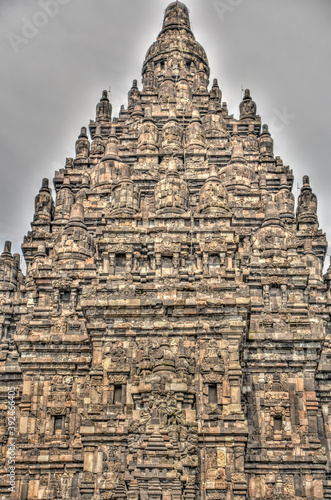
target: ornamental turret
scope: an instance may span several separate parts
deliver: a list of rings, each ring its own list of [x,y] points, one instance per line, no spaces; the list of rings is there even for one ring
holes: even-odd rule
[[[193,153],[197,153],[206,152],[206,134],[203,126],[201,120],[200,115],[198,110],[194,110],[192,114],[192,118],[189,125],[187,127],[185,133],[185,148],[186,152]]]
[[[287,178],[287,174],[282,174],[280,181],[280,188],[278,192],[275,196],[275,200],[278,206],[278,210],[281,218],[286,220],[286,222],[292,222],[295,216],[294,211],[295,199],[288,184]]]
[[[158,152],[158,129],[152,116],[152,110],[150,106],[145,106],[145,116],[142,124],[139,128],[139,135],[137,147],[137,154],[142,153],[147,154],[154,153]]]
[[[203,63],[199,63],[199,67],[194,76],[193,81],[193,88],[194,92],[200,93],[204,93],[207,92],[208,88],[209,79],[207,73],[206,75],[205,69]]]
[[[93,237],[88,232],[84,220],[84,206],[80,203],[75,203],[72,207],[70,218],[63,232],[59,234],[55,243],[55,259],[64,263],[68,263],[72,261],[83,261],[94,256],[95,250],[95,245]]]
[[[90,186],[90,181],[88,173],[85,173],[82,178],[82,182],[78,191],[75,197],[75,201],[76,203],[78,202],[83,203],[87,196],[87,191],[89,190]]]
[[[106,189],[109,193],[112,184],[117,182],[120,178],[122,167],[123,169],[123,164],[120,160],[119,155],[119,143],[116,134],[115,127],[112,127],[106,146],[105,154],[99,163],[92,168],[91,175],[91,189],[97,188]]]
[[[111,193],[110,200],[110,207],[112,216],[117,215],[133,215],[138,212],[139,208],[139,193],[137,188],[134,183],[131,179],[130,172],[130,167],[127,165],[123,165],[123,169],[121,171],[121,178],[119,182],[113,189]]]
[[[249,119],[256,119],[256,114],[257,108],[256,103],[252,100],[249,89],[246,89],[245,92],[243,100],[240,105],[240,120]]]
[[[229,135],[226,129],[226,125],[224,121],[223,116],[219,109],[217,108],[217,104],[215,100],[209,100],[208,113],[203,116],[202,121],[204,128],[206,132],[206,137],[211,140],[217,138],[228,138]]]
[[[48,223],[52,220],[54,209],[54,203],[52,197],[51,190],[49,187],[49,180],[45,177],[42,182],[42,186],[39,192],[35,199],[35,207],[34,222],[44,222]]]
[[[190,85],[187,78],[187,74],[183,69],[180,73],[180,74],[178,82],[176,86],[176,98],[178,105],[181,105],[182,107],[186,107],[191,104],[192,96],[191,86]]]
[[[218,175],[216,166],[212,165],[210,168],[210,173],[208,178],[201,190],[199,201],[197,208],[197,212],[204,214],[216,214],[220,215],[229,213],[229,209],[227,203],[227,194],[224,188]]]
[[[137,101],[132,112],[132,119],[137,123],[141,122],[143,117],[144,117],[144,114],[141,103],[140,101]]]
[[[45,242],[43,241],[39,243],[37,250],[31,263],[29,267],[29,273],[32,278],[35,274],[36,269],[37,270],[45,264],[46,257],[46,253]]]
[[[96,122],[99,123],[99,122],[104,123],[110,123],[111,121],[112,109],[111,103],[109,102],[108,93],[105,89],[102,93],[102,96],[99,103],[97,104],[96,111]]]
[[[11,250],[11,241],[6,241],[4,245],[4,249],[0,257],[0,298],[3,296],[9,298],[11,294],[17,290],[17,286],[19,281],[21,281],[22,275],[20,268],[20,258],[19,254],[12,255]]]
[[[255,176],[253,169],[248,165],[245,158],[241,140],[238,135],[233,138],[233,146],[231,159],[228,165],[222,168],[220,173],[220,177],[223,185],[225,186],[227,190],[232,190],[241,189],[246,190],[250,188],[253,180]]]
[[[261,159],[272,159],[273,157],[273,140],[269,131],[268,126],[269,125],[263,125],[261,135],[259,139],[259,144]]]
[[[169,117],[167,121],[162,130],[162,147],[165,153],[173,154],[174,152],[178,152],[182,151],[183,145],[183,131],[182,127],[177,118],[175,109],[171,109],[169,113]]]
[[[244,148],[244,150],[251,154],[259,153],[259,142],[254,128],[254,124],[250,124],[248,129],[248,133],[246,137],[243,142]]]
[[[92,158],[97,157],[104,154],[105,150],[105,146],[101,133],[101,126],[99,123],[96,128],[95,134],[93,140],[91,144],[91,152],[90,154]]]
[[[55,221],[59,221],[68,220],[70,216],[71,209],[74,202],[75,197],[72,191],[70,183],[70,177],[64,177],[62,186],[61,187],[57,194],[54,218]]]
[[[140,93],[138,87],[137,80],[133,80],[133,83],[131,88],[128,94],[128,108],[129,112],[132,112],[133,111],[136,104],[136,103],[140,101]]]
[[[101,161],[105,161],[109,159],[118,159],[119,149],[119,142],[116,135],[116,131],[115,127],[112,127],[106,145],[105,151],[105,155]]]
[[[213,80],[213,85],[209,94],[210,94],[210,99],[214,101],[216,101],[215,102],[218,108],[221,104],[222,100],[222,93],[219,87],[217,78]]]
[[[150,61],[147,66],[142,80],[143,84],[143,88],[144,92],[152,91],[155,89],[156,85],[156,81],[154,69],[154,63]]]
[[[265,217],[260,229],[255,233],[252,239],[252,246],[253,254],[251,257],[253,263],[254,261],[260,266],[270,265],[273,267],[282,266],[283,268],[286,262],[287,254],[291,237],[291,233],[285,229],[279,214],[277,205],[273,199],[269,198],[266,203]]]
[[[283,227],[277,205],[274,199],[273,198],[269,198],[266,203],[265,216],[264,220],[262,223],[261,227],[265,227],[273,225]]]
[[[306,264],[306,266],[309,271],[309,286],[315,286],[323,282],[322,265],[321,261],[314,251],[312,245],[312,239],[308,237],[305,239],[304,244],[303,260]]]
[[[81,132],[75,145],[76,157],[76,159],[87,159],[89,155],[90,147],[90,143],[88,139],[86,127],[81,127]]]
[[[159,88],[159,99],[161,103],[161,104],[165,104],[169,102],[175,102],[176,91],[174,79],[169,71],[165,72],[165,76],[164,80],[160,83]]]
[[[296,214],[299,228],[306,228],[307,225],[318,225],[317,210],[317,196],[313,193],[310,185],[310,181],[308,176],[303,176],[303,184],[300,195],[298,199],[298,205]]]
[[[172,158],[169,162],[168,171],[165,178],[158,182],[155,188],[155,208],[157,214],[166,213],[172,214],[175,213],[184,213],[188,208],[188,202],[189,196],[187,184],[183,179],[181,179],[178,172],[176,159]]]

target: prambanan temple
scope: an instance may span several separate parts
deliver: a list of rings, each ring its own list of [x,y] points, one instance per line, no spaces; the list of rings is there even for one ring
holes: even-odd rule
[[[10,242],[6,242],[0,260],[1,383],[0,402],[1,476],[0,499],[8,498],[8,387],[16,386],[16,488],[11,497],[20,500],[310,500],[331,498],[330,450],[331,440],[331,267],[323,277],[323,266],[327,247],[326,236],[319,228],[316,199],[306,175],[295,207],[292,170],[274,153],[273,141],[267,125],[263,124],[249,90],[245,90],[238,119],[229,113],[216,79],[211,84],[207,55],[191,31],[188,8],[180,2],[173,2],[166,8],[162,30],[146,54],[139,86],[136,79],[128,93],[128,102],[114,119],[107,91],[102,92],[94,120],[82,128],[75,145],[76,155],[55,173],[53,194],[46,178],[36,198],[33,221],[22,245],[27,274],[23,275],[18,254],[12,255]]]

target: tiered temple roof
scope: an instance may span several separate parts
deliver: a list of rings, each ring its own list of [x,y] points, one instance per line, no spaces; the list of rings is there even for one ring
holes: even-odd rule
[[[9,241],[0,257],[1,382],[0,421],[1,472],[0,495],[8,495],[8,446],[14,441],[8,430],[7,399],[8,387],[16,387],[16,498],[24,500],[51,499],[94,500],[104,499],[161,500],[204,499],[212,500],[313,499],[331,498],[330,456],[331,372],[331,336],[330,332],[331,268],[323,278],[322,270],[327,247],[326,238],[317,221],[317,199],[306,175],[294,212],[293,173],[274,152],[273,140],[248,89],[239,104],[239,120],[230,115],[216,79],[211,84],[207,55],[192,33],[187,6],[175,1],[166,8],[162,30],[146,54],[140,87],[135,79],[117,119],[113,117],[107,91],[103,91],[94,120],[82,128],[75,145],[76,153],[54,177],[54,195],[46,178],[35,201],[35,215],[22,246],[27,268],[25,277],[20,270],[19,255],[12,255]]]

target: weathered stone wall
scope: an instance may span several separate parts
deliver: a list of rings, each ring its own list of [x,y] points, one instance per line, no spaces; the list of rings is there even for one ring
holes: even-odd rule
[[[11,255],[8,243],[0,259],[1,380],[0,389],[1,473],[0,493],[7,499],[6,469],[8,465],[7,386],[17,386],[16,499],[54,499],[211,500],[314,499],[331,498],[330,458],[330,294],[331,270],[323,279],[322,270],[327,244],[317,220],[317,201],[305,176],[296,214],[292,191],[293,173],[273,152],[273,141],[266,125],[262,126],[248,89],[240,105],[240,119],[229,115],[216,80],[209,89],[209,68],[206,54],[191,32],[187,8],[179,1],[168,6],[162,32],[146,54],[141,91],[135,80],[129,93],[127,108],[122,107],[119,117],[114,119],[106,90],[97,106],[95,121],[90,121],[90,142],[84,126],[76,143],[76,157],[67,159],[66,166],[54,175],[55,200],[45,179],[36,200],[35,217],[22,246],[27,266],[25,278],[19,270],[19,258]]]

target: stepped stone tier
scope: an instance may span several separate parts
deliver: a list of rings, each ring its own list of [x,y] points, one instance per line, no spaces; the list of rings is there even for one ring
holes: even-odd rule
[[[262,124],[249,90],[245,91],[238,120],[229,114],[216,79],[210,86],[207,54],[192,34],[187,7],[179,1],[166,8],[162,31],[148,51],[143,66],[141,88],[135,80],[128,94],[128,107],[122,107],[118,118],[112,118],[112,108],[105,90],[88,129],[83,126],[76,143],[76,157],[67,159],[65,167],[54,174],[54,198],[46,178],[36,198],[34,219],[22,246],[27,268],[25,277],[21,272],[18,255],[13,255],[8,241],[0,258],[1,380],[0,421],[1,459],[0,497],[8,498],[9,435],[7,405],[8,387],[16,387],[16,486],[12,498],[27,500],[189,500],[260,500],[264,499],[307,500],[331,498],[330,448],[331,444],[331,267],[323,278],[323,265],[327,246],[325,234],[319,229],[316,198],[306,176],[294,212],[293,173],[273,151],[273,141],[267,126]]]

